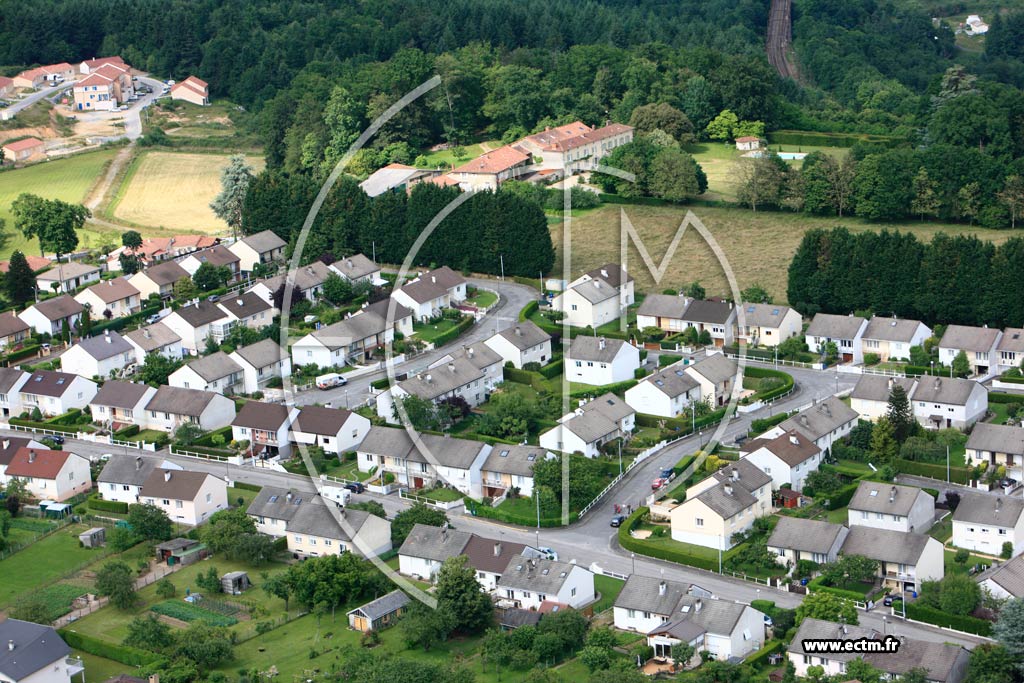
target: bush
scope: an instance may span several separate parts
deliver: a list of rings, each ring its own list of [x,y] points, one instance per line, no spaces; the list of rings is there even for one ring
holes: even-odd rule
[[[863,362],[865,366],[870,366],[877,365],[881,359],[879,354],[873,353],[864,353],[863,358]]]
[[[661,354],[659,357],[659,367],[665,367],[682,360],[683,358],[682,356],[667,354]]]
[[[474,321],[473,317],[469,316],[464,316],[454,327],[440,334],[435,338],[433,344],[436,349],[448,343],[456,338],[473,325]]]
[[[784,643],[779,640],[770,640],[760,650],[750,655],[744,660],[744,664],[753,665],[766,665],[770,656],[777,652],[782,652],[784,648]]]
[[[912,603],[905,603],[907,617],[914,620],[988,637],[991,635],[992,623],[985,620],[970,616],[953,615],[934,608]]]
[[[59,634],[68,646],[96,656],[108,659],[131,666],[148,666],[161,659],[157,654],[122,645],[115,645],[84,634],[80,632],[66,629],[60,629]]]
[[[564,360],[560,358],[542,367],[538,371],[545,379],[552,379],[562,374],[564,367]]]
[[[752,420],[750,431],[748,432],[749,436],[755,436],[767,431],[773,427],[788,419],[789,414],[784,412],[770,417]]]
[[[234,481],[233,487],[238,489],[251,491],[258,492],[262,490],[261,486],[244,482]]]
[[[96,494],[92,494],[87,501],[87,506],[91,509],[97,511],[111,512],[123,514],[127,514],[128,510],[128,504],[124,502],[103,500]]]
[[[113,438],[121,440],[125,440],[129,437],[137,435],[141,430],[140,425],[130,425],[112,433]]]
[[[858,484],[851,484],[846,486],[830,496],[828,503],[826,506],[828,510],[836,510],[847,506],[858,488]]]
[[[938,464],[917,462],[906,460],[901,458],[897,460],[897,470],[902,473],[916,475],[945,481],[946,477],[946,468],[945,464]],[[953,483],[966,484],[969,479],[969,468],[953,466],[950,469],[950,478]]]
[[[511,367],[505,367],[503,370],[503,374],[504,380],[526,385],[530,386],[533,380],[533,375],[528,371]]]

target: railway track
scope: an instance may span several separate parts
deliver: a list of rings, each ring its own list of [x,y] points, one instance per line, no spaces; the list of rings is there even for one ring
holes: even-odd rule
[[[766,40],[767,57],[770,63],[783,78],[789,78],[800,81],[799,72],[791,56],[791,40],[792,24],[791,20],[792,0],[771,0]]]

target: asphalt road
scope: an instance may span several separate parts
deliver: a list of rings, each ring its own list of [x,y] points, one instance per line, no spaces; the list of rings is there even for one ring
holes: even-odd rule
[[[142,136],[142,123],[141,119],[142,111],[161,96],[161,90],[164,85],[161,81],[147,77],[140,76],[135,84],[144,84],[152,88],[153,92],[149,94],[143,95],[124,112],[125,134],[128,139],[134,141]]]
[[[58,85],[43,88],[16,102],[14,102],[8,107],[3,110],[8,115],[15,115],[21,111],[31,106],[44,98],[54,95],[66,87],[70,87],[71,84],[62,83]]]

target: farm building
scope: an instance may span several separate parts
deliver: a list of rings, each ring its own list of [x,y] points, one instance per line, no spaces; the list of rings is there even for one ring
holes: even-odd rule
[[[4,144],[2,148],[3,154],[4,161],[19,162],[24,161],[34,156],[44,154],[44,143],[37,138],[31,137],[17,141]]]
[[[186,566],[209,556],[209,551],[205,545],[191,539],[177,538],[154,546],[157,562],[164,562],[169,565],[181,564]]]

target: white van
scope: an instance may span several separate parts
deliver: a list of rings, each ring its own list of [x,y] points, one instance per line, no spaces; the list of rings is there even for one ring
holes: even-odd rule
[[[318,376],[315,381],[317,388],[324,390],[340,386],[347,384],[347,379],[338,373],[330,373],[324,375]]]

